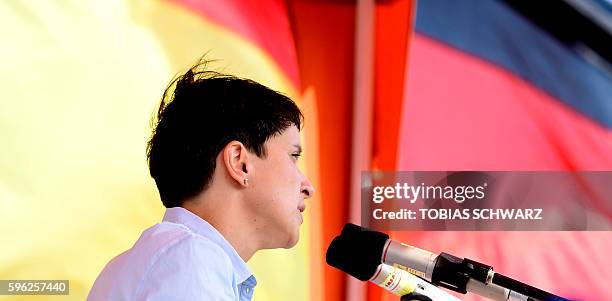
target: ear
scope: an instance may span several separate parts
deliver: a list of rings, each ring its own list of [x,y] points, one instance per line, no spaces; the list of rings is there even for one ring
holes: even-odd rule
[[[238,185],[243,186],[248,186],[248,172],[250,171],[251,167],[249,159],[250,155],[246,148],[241,142],[237,141],[232,141],[223,148],[222,153],[222,160],[229,175],[232,178],[236,181]]]

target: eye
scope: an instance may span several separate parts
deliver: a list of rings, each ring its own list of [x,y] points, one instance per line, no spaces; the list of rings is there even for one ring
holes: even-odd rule
[[[301,157],[301,153],[294,153],[291,155],[296,161]]]

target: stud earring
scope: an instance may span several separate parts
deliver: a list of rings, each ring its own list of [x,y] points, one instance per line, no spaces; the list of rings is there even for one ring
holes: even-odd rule
[[[243,180],[244,186],[247,186],[248,184],[248,178],[244,178]]]

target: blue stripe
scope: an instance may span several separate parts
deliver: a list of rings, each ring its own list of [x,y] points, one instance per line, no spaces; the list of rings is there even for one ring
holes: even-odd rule
[[[501,2],[490,0],[420,0],[417,6],[416,31],[463,51],[491,62],[530,82],[535,86],[607,128],[612,130],[612,76],[590,64],[575,52]]]
[[[607,17],[612,17],[612,4],[610,1],[604,0],[594,0],[590,1],[592,2],[602,9],[607,12],[609,16]]]

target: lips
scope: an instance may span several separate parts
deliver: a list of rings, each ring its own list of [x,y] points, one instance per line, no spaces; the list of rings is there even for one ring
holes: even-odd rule
[[[303,214],[306,208],[306,205],[304,203],[300,203],[297,209],[299,214],[300,220],[300,224],[302,224],[304,219]]]

